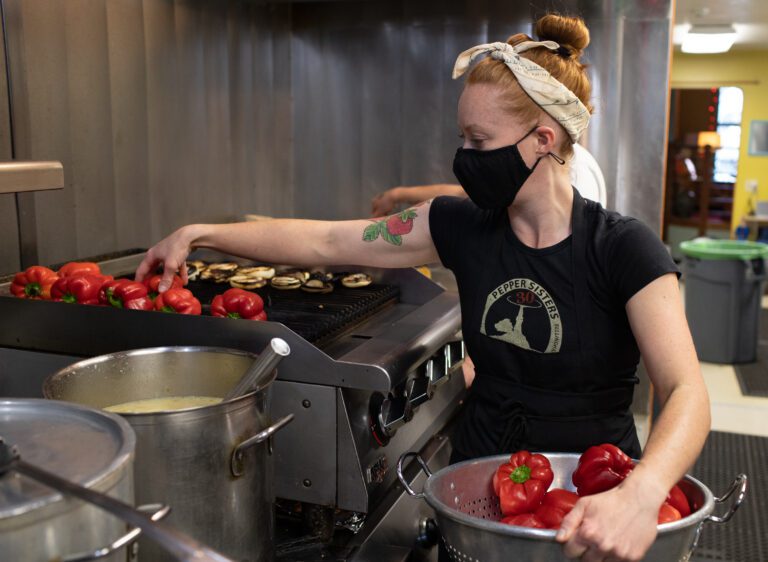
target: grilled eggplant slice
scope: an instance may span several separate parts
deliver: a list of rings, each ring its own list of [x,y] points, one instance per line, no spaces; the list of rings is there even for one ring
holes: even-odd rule
[[[293,277],[299,280],[302,284],[309,280],[311,276],[309,272],[304,270],[290,270],[288,271],[280,272],[277,276],[286,277]]]
[[[343,277],[341,281],[344,286],[350,288],[360,288],[368,286],[372,283],[372,279],[369,275],[362,273],[355,273]]]
[[[332,292],[335,289],[332,283],[324,281],[323,279],[311,278],[301,287],[303,291],[311,293],[318,293],[323,294]]]
[[[212,281],[216,283],[227,283],[234,273],[230,271],[218,270],[212,270],[208,268],[202,272],[201,271],[200,278],[201,280]]]
[[[237,275],[244,275],[248,276],[255,277],[267,280],[272,279],[275,275],[275,271],[274,267],[264,266],[257,266],[253,267],[243,267],[239,268],[236,272]]]
[[[271,286],[276,289],[285,290],[290,290],[299,289],[303,283],[296,277],[290,276],[280,275],[272,278],[270,282]]]
[[[266,286],[268,282],[266,279],[254,276],[245,275],[241,275],[238,273],[229,278],[229,283],[232,287],[250,290],[259,289]]]
[[[219,263],[212,263],[208,265],[207,269],[213,271],[222,271],[231,273],[238,269],[238,264],[233,262],[223,262]]]
[[[186,262],[187,272],[187,276],[189,281],[193,281],[197,280],[200,276],[201,272],[205,269],[205,263],[201,266],[197,264],[201,263],[203,262]]]

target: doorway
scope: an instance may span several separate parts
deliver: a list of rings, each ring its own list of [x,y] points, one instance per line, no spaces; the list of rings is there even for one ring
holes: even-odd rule
[[[675,258],[680,259],[679,248],[680,242],[702,236],[713,238],[730,238],[734,190],[737,176],[742,123],[743,91],[738,86],[702,89],[673,89],[671,94],[665,211],[663,230],[664,241],[669,245]]]

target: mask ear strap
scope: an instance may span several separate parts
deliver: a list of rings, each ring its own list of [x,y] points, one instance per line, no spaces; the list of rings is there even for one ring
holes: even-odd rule
[[[557,162],[561,165],[565,165],[565,160],[553,152],[550,152],[545,155],[538,158],[537,159],[532,168],[530,168],[530,174],[534,171],[542,159],[546,157],[547,155],[550,156]]]
[[[538,128],[542,125],[536,124],[538,125],[535,125],[524,135],[515,143],[514,144],[516,145],[520,143],[524,140],[532,133]]]
[[[548,155],[552,157],[557,163],[561,165],[565,165],[565,160],[561,157],[553,152],[549,152]]]

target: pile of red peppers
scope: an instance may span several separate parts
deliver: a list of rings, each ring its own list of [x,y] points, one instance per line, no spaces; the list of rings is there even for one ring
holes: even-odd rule
[[[15,275],[10,287],[11,293],[18,298],[37,300],[51,300],[68,303],[111,307],[115,308],[197,315],[202,314],[202,305],[190,290],[184,288],[182,279],[174,275],[170,289],[161,294],[158,289],[162,276],[156,275],[146,278],[143,283],[127,279],[116,279],[101,272],[98,264],[91,262],[69,262],[56,271],[42,266],[33,266]],[[234,318],[260,321],[267,319],[263,300],[258,294],[241,289],[233,288],[214,298],[211,304],[211,316]]]
[[[591,447],[581,455],[577,467],[572,476],[572,481],[576,489],[576,493],[560,488],[549,489],[554,477],[550,462],[544,455],[522,451],[512,454],[509,461],[499,466],[493,477],[493,488],[499,499],[502,516],[501,522],[512,525],[543,529],[558,529],[566,515],[571,511],[580,497],[596,494],[612,489],[623,481],[634,468],[633,460],[617,447],[609,443]],[[675,485],[670,491],[659,513],[658,524],[665,523],[681,519],[691,513],[689,502],[679,486]]]

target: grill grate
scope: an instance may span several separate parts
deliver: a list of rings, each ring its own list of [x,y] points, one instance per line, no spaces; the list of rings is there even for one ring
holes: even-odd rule
[[[725,524],[704,524],[698,547],[693,554],[692,562],[716,561],[731,562],[754,562],[768,560],[768,502],[765,494],[768,489],[768,438],[712,431],[702,453],[693,470],[692,474],[710,488],[717,495],[723,493],[737,474],[743,472],[749,476],[749,487],[745,501],[732,520]]]
[[[399,287],[392,285],[374,283],[366,287],[351,289],[338,284],[332,293],[324,294],[307,293],[301,290],[278,290],[268,286],[254,291],[264,299],[268,320],[282,323],[305,339],[317,345],[321,345],[335,336],[385,307],[397,302],[399,295]],[[227,284],[217,284],[213,282],[196,280],[187,286],[206,308],[213,298],[230,288]]]

